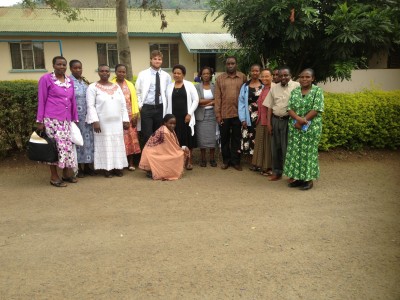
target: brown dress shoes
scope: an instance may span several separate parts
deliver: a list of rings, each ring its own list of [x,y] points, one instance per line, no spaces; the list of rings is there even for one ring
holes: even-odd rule
[[[276,174],[273,175],[267,180],[272,181],[277,181],[281,179],[283,177],[280,175],[274,175]]]

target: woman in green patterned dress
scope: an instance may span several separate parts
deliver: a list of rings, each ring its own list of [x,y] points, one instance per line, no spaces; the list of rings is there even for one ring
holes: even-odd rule
[[[314,80],[314,71],[311,69],[306,69],[301,72],[299,78],[300,86],[292,91],[289,101],[288,108],[288,113],[291,118],[289,127],[287,151],[284,168],[284,175],[294,180],[289,183],[289,187],[300,187],[301,190],[310,190],[313,186],[313,180],[319,178],[318,146],[322,130],[322,118],[321,114],[324,109],[324,98],[322,90],[318,87],[312,84]]]

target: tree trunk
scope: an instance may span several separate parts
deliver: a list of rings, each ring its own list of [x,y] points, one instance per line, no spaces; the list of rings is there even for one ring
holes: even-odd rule
[[[127,66],[127,79],[132,81],[133,77],[132,67],[131,60],[131,55],[129,43],[128,28],[128,20],[127,15],[128,5],[127,0],[116,0],[116,5],[117,39],[117,46],[119,58],[119,62]],[[113,65],[109,67],[114,67]]]

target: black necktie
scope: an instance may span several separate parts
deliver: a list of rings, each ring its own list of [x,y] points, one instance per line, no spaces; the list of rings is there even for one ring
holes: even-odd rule
[[[156,75],[156,79],[155,96],[155,105],[159,105],[160,103],[160,98],[159,100],[160,94],[160,79],[159,72],[157,72]]]

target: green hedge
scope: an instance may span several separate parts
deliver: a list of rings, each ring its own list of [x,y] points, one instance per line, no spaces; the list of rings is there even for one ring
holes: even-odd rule
[[[37,107],[37,81],[29,80],[17,80],[15,81],[0,81],[0,154],[4,154],[6,151],[13,150],[18,150],[25,149],[26,143],[32,133],[32,129],[35,124]]]
[[[323,115],[323,132],[320,144],[320,150],[327,150],[339,147],[344,147],[350,149],[358,149],[363,147],[396,149],[400,147],[400,91],[387,92],[379,91],[367,91],[353,94],[325,93],[325,111]],[[0,81],[0,154],[10,150],[23,150],[35,124],[37,105],[37,81],[19,80],[15,81]]]
[[[321,150],[327,150],[338,147],[343,147],[354,150],[364,147],[397,149],[400,145],[400,91],[395,91],[387,92],[374,90],[351,94],[331,93],[325,93],[325,112],[323,115],[323,133],[321,138],[320,147]]]

